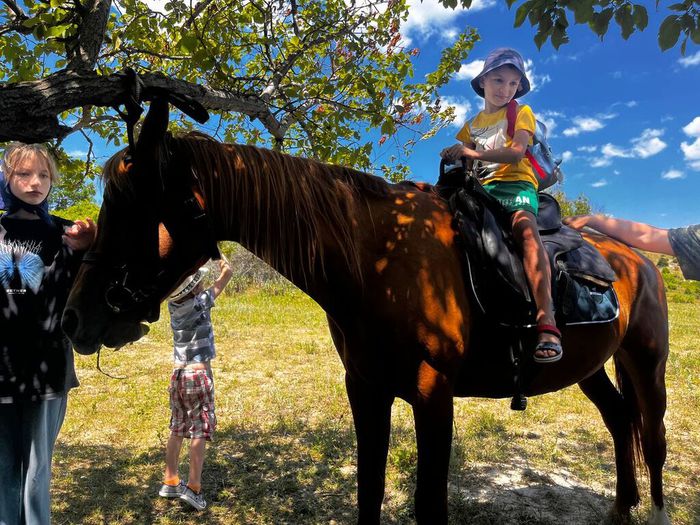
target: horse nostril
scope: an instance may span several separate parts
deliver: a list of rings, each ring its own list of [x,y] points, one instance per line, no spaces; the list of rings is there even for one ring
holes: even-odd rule
[[[67,308],[63,314],[61,325],[63,330],[68,337],[72,339],[79,326],[79,318],[77,312],[71,308]]]

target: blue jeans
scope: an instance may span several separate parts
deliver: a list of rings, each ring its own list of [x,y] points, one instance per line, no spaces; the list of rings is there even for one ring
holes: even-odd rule
[[[54,445],[66,413],[67,394],[59,398],[41,401],[20,401],[9,404],[0,404],[0,525],[48,525],[50,521],[50,492],[51,464]]]

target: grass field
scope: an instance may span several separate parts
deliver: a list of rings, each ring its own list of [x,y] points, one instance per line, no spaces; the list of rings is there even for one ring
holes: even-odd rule
[[[53,490],[54,524],[347,524],[355,521],[355,454],[351,415],[344,390],[342,366],[332,346],[322,311],[310,299],[295,291],[279,294],[258,290],[222,297],[213,313],[218,355],[213,364],[217,393],[218,434],[207,455],[203,482],[209,508],[201,514],[189,511],[178,502],[158,499],[169,416],[167,387],[171,366],[170,336],[166,313],[143,340],[116,353],[105,353],[100,361],[104,371],[125,379],[112,379],[97,371],[94,357],[77,359],[81,387],[71,392],[67,417],[55,452]],[[526,413],[510,412],[507,400],[456,399],[455,437],[450,472],[450,502],[451,524],[593,524],[602,518],[612,500],[615,482],[612,442],[596,410],[575,386],[558,393],[531,399]],[[697,303],[672,303],[671,308],[671,352],[667,380],[669,399],[666,421],[669,450],[665,473],[665,495],[673,524],[700,524],[700,310]],[[412,523],[412,495],[415,479],[415,444],[409,407],[401,400],[395,402],[383,522],[390,524]],[[644,501],[634,518],[641,523],[649,505],[646,476],[640,476]],[[185,453],[180,474],[186,476]]]

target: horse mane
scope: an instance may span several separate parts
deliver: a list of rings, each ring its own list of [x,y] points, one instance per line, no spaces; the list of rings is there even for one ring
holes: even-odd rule
[[[206,134],[193,131],[170,138],[168,146],[176,169],[183,168],[191,171],[217,231],[232,234],[237,240],[285,275],[305,280],[318,267],[324,271],[324,241],[331,241],[336,244],[351,273],[361,279],[359,254],[354,219],[360,206],[366,206],[368,197],[382,198],[388,194],[389,186],[384,179],[348,168],[323,163],[252,146],[221,143]],[[109,180],[125,178],[115,175],[123,171],[123,154],[113,158],[105,167],[104,177]]]

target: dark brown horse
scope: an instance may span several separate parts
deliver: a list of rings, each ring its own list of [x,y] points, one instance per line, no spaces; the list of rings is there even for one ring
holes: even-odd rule
[[[454,396],[505,397],[511,395],[511,371],[481,327],[486,323],[472,304],[447,206],[438,195],[407,185],[392,185],[371,175],[251,147],[221,144],[196,132],[175,138],[167,136],[168,104],[153,102],[132,157],[118,152],[105,167],[106,184],[97,240],[79,274],[62,323],[79,353],[95,353],[101,344],[118,347],[143,335],[142,320],[156,320],[159,304],[183,277],[209,257],[215,240],[236,240],[273,266],[313,298],[327,313],[331,334],[346,371],[346,384],[357,436],[359,524],[379,523],[383,496],[392,402],[399,396],[413,407],[418,450],[415,510],[418,524],[447,523],[447,480],[452,436]],[[524,394],[545,394],[576,383],[598,408],[613,438],[617,471],[617,492],[610,518],[625,521],[639,498],[634,466],[641,455],[650,475],[653,524],[667,523],[662,487],[662,469],[666,454],[664,418],[666,399],[664,376],[668,349],[667,311],[662,281],[654,266],[639,254],[608,238],[588,237],[610,262],[619,279],[615,284],[621,310],[618,320],[606,325],[566,328],[563,332],[564,358],[555,364],[533,365]],[[602,366],[612,357],[616,365],[618,388],[614,386]],[[206,217],[199,215],[198,201],[206,211]]]

